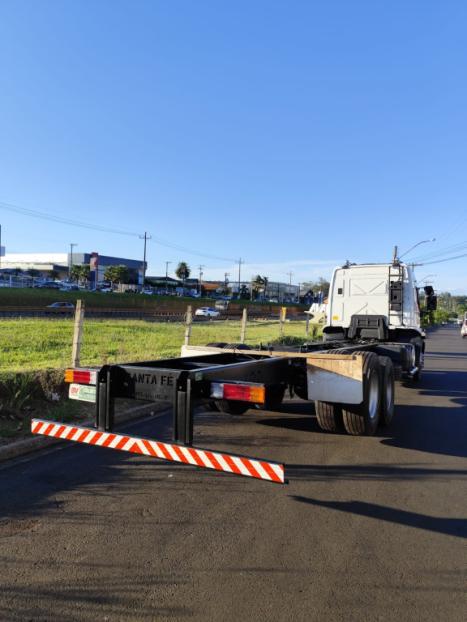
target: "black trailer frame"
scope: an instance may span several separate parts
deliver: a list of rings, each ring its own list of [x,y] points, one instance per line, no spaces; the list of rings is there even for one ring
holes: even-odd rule
[[[289,363],[287,359],[238,353],[222,353],[218,354],[117,365],[105,365],[97,372],[96,415],[95,426],[101,431],[112,431],[114,424],[114,407],[116,398],[126,398],[171,403],[173,411],[173,441],[185,445],[193,445],[193,421],[194,405],[211,401],[210,390],[212,382],[224,382],[264,386],[266,390],[280,383],[287,385]]]
[[[291,347],[278,351],[271,348],[257,350],[215,347],[211,347],[212,353],[197,354],[179,358],[104,366],[97,372],[95,425],[98,430],[112,431],[114,424],[114,406],[116,397],[171,403],[173,415],[173,441],[189,446],[193,444],[194,408],[197,404],[212,402],[211,384],[224,382],[264,386],[267,393],[279,386],[293,390],[298,378],[306,376],[306,364],[313,356],[340,355],[369,351],[381,356],[389,357],[400,371],[409,374],[414,373],[414,345],[408,344],[383,342],[376,340],[348,340],[329,343],[312,343],[297,347]],[[196,346],[189,349],[196,352]]]

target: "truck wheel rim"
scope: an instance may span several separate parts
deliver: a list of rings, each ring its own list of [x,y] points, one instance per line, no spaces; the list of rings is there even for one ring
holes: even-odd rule
[[[370,419],[373,420],[376,418],[378,410],[379,385],[379,381],[377,373],[373,373],[371,377],[370,384],[368,406],[368,414]]]

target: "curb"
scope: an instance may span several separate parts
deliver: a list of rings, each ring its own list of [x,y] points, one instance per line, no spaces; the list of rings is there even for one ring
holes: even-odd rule
[[[0,462],[19,457],[60,443],[65,444],[63,440],[50,437],[40,436],[33,436],[23,440],[17,441],[4,446],[0,447]],[[158,405],[154,404],[150,404],[133,408],[126,411],[115,416],[115,420],[116,424],[124,423],[135,420],[149,414],[163,411],[167,409],[167,404],[162,404]],[[84,426],[94,425],[94,419],[87,419],[78,423],[77,425]]]

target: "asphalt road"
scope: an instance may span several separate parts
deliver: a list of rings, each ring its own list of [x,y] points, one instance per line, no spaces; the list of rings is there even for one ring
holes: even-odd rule
[[[74,620],[300,620],[429,620],[458,621],[467,619],[466,583],[467,534],[467,340],[461,340],[458,327],[444,327],[429,336],[425,375],[418,386],[397,386],[397,415],[389,432],[368,439],[320,433],[309,406],[303,402],[287,403],[281,413],[251,411],[241,418],[202,412],[196,417],[195,444],[284,461],[287,465],[288,487],[159,462],[141,456],[73,445],[0,469],[0,619],[9,621]],[[160,437],[169,434],[167,414],[131,427],[133,433]]]

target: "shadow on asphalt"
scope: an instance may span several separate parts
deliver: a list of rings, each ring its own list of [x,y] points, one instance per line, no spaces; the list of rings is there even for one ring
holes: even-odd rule
[[[381,464],[353,465],[346,464],[336,465],[306,464],[286,464],[286,475],[289,480],[322,481],[328,481],[334,479],[341,481],[413,481],[434,480],[448,483],[455,479],[465,479],[467,484],[467,469],[439,469],[427,468],[422,465]]]
[[[385,506],[358,501],[340,502],[342,501],[323,501],[306,497],[294,495],[291,498],[301,503],[322,507],[393,523],[424,530],[462,538],[467,538],[467,519],[433,517],[418,513],[406,511]]]
[[[381,443],[388,446],[450,456],[467,457],[467,371],[425,371],[420,383],[411,386],[418,391],[421,396],[432,396],[434,400],[439,397],[449,397],[449,405],[439,406],[434,402],[429,405],[409,404],[397,404],[395,416],[388,430],[381,430]],[[259,425],[309,432],[321,432],[314,416],[305,413],[313,408],[301,401],[283,404],[281,412],[287,415],[300,415],[293,417],[288,416],[262,419],[258,420]]]
[[[396,406],[396,414],[388,432],[390,437],[381,441],[384,445],[450,456],[467,457],[467,371],[433,371],[427,370],[423,372],[421,382],[416,385],[420,395],[434,398],[429,405],[415,404],[401,404]],[[449,403],[445,405],[437,405],[436,400],[441,397],[449,398]],[[443,404],[447,401],[441,400]]]
[[[454,399],[451,401],[459,406],[457,408],[449,407],[421,406],[414,405],[397,407],[397,415],[389,429],[390,437],[383,439],[381,443],[388,446],[450,456],[467,457],[467,399]]]
[[[188,607],[172,607],[154,602],[147,602],[148,585],[161,586],[169,592],[187,584],[186,576],[163,574],[157,569],[146,568],[143,576],[140,568],[131,564],[96,564],[87,560],[83,562],[66,561],[67,571],[74,576],[82,572],[83,567],[89,575],[95,578],[94,582],[82,578],[63,581],[63,563],[57,562],[42,563],[46,578],[51,572],[50,565],[55,564],[62,577],[55,585],[47,580],[38,571],[36,577],[28,586],[14,585],[10,582],[2,587],[2,600],[0,604],[0,619],[15,622],[47,620],[60,620],[60,622],[75,622],[79,620],[132,620],[151,621],[163,619],[179,620],[193,617],[193,610]],[[10,558],[2,556],[0,562],[19,574],[25,570],[17,558]],[[131,613],[128,608],[129,603],[133,603],[134,609]],[[136,601],[136,594],[147,596]],[[9,605],[14,602],[14,609]]]

